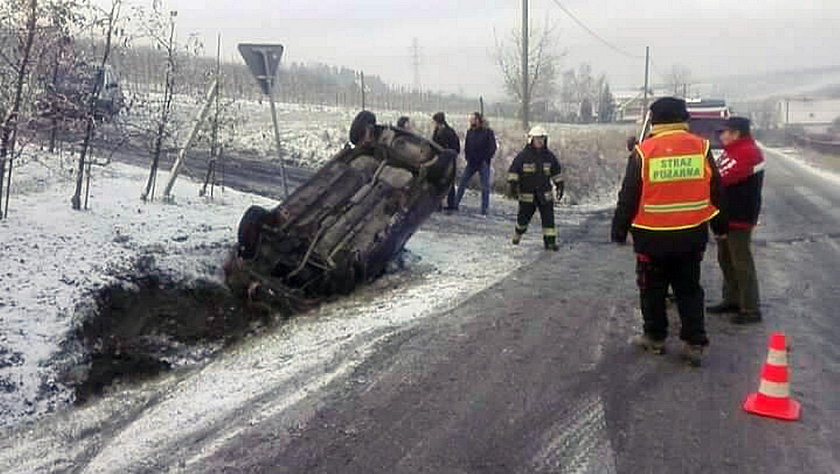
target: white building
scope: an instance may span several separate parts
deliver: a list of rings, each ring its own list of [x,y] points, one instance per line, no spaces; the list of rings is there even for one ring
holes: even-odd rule
[[[787,125],[796,125],[812,127],[828,126],[835,120],[840,117],[840,99],[811,98],[803,97],[797,97],[795,98],[787,98],[779,101],[778,106],[779,119],[780,123]]]

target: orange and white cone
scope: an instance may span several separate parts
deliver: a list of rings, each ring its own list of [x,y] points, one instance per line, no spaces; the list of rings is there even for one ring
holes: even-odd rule
[[[800,415],[800,404],[790,397],[790,390],[788,366],[788,352],[785,335],[780,332],[773,332],[770,337],[768,356],[761,373],[761,379],[758,392],[748,395],[743,405],[743,409],[750,413],[782,420],[791,421],[799,419]]]

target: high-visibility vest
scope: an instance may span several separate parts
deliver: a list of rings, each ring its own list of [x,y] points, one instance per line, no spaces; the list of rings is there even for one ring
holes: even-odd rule
[[[711,202],[711,183],[713,171],[707,159],[710,142],[685,131],[673,131],[656,135],[643,141],[637,148],[642,164],[642,193],[638,211],[632,223],[633,227],[656,231],[667,231],[687,229],[696,227],[712,219],[720,212]]]

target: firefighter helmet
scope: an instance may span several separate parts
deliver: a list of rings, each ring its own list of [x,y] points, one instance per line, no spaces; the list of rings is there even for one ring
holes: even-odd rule
[[[535,126],[529,131],[528,136],[529,140],[535,137],[548,137],[548,133],[544,127],[540,126]]]

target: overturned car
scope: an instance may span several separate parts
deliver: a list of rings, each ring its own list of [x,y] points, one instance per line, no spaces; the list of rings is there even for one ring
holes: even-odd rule
[[[350,143],[280,205],[271,210],[255,206],[248,209],[240,222],[237,246],[225,264],[226,282],[234,292],[255,302],[276,309],[299,310],[332,294],[347,294],[359,285],[379,277],[422,223],[435,211],[454,182],[456,154],[412,133],[392,127],[377,125],[375,116],[369,112],[361,112],[350,127]]]

